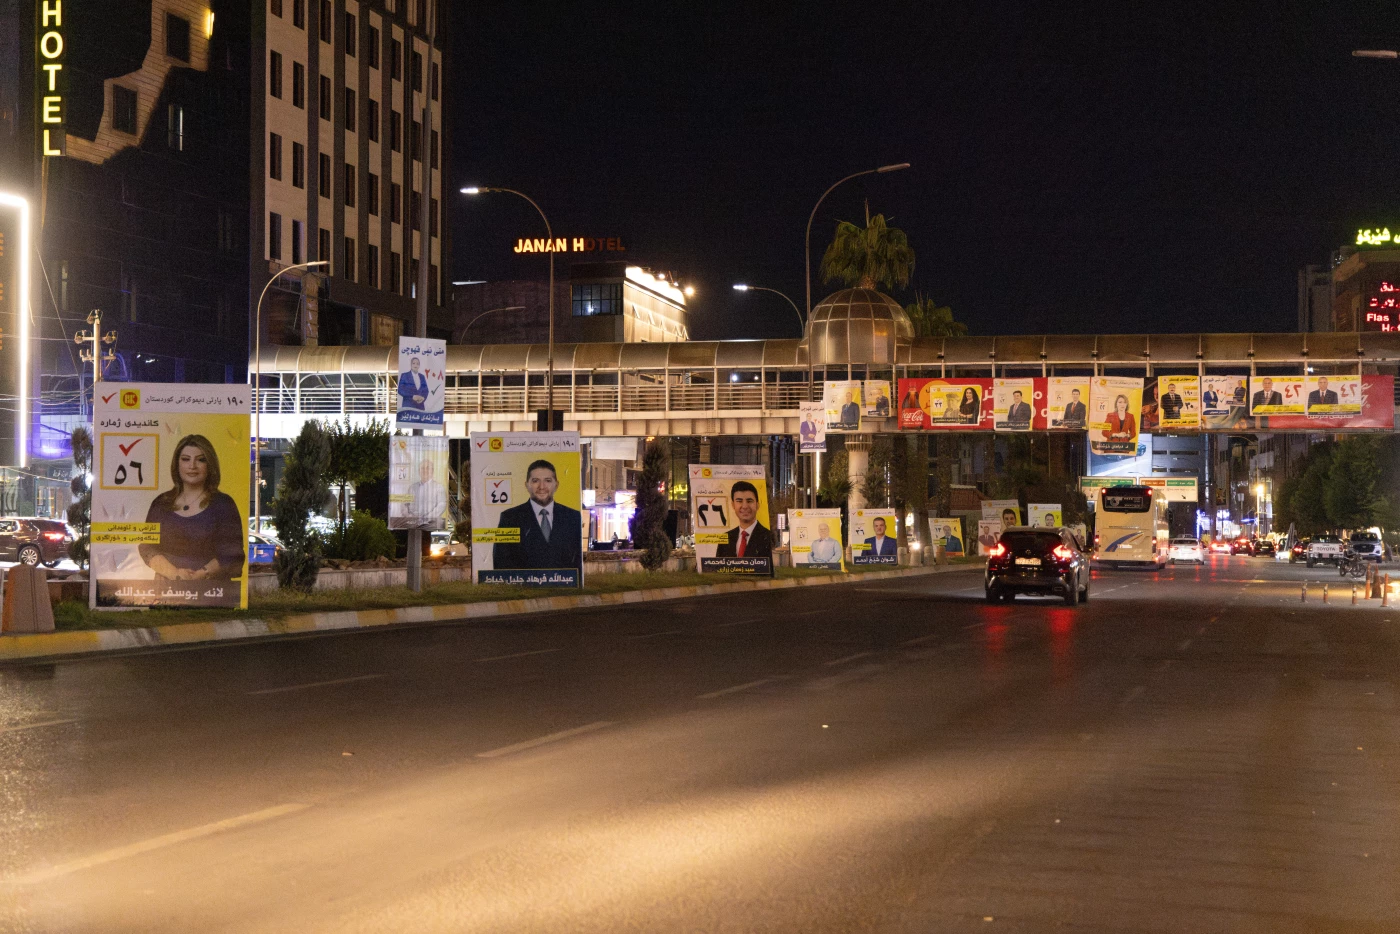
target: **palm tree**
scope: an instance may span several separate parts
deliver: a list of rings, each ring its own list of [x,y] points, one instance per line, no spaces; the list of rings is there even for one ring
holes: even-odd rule
[[[955,320],[950,307],[938,305],[934,300],[916,296],[916,301],[904,308],[913,325],[916,337],[927,338],[964,336],[969,332],[966,325]]]
[[[820,269],[824,283],[840,279],[845,285],[869,289],[881,286],[886,288],[907,286],[915,263],[915,255],[903,230],[888,226],[884,215],[869,216],[867,206],[865,228],[846,221],[839,222],[832,242],[824,253]]]

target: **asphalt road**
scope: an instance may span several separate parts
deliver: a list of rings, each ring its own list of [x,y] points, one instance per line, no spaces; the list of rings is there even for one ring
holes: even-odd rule
[[[0,932],[975,931],[1396,932],[1400,926],[1400,608],[1354,607],[1335,573],[1240,557],[1160,573],[1096,574],[1091,602],[1074,610],[1047,599],[986,606],[976,572],[522,618],[0,668]],[[1331,605],[1298,600],[1302,578],[1331,583]]]

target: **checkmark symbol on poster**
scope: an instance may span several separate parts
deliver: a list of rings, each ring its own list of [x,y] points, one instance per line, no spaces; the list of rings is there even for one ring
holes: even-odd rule
[[[102,396],[104,403],[109,403],[116,395],[116,393],[111,394]]]
[[[138,444],[139,444],[141,439],[137,439],[129,444],[125,445],[119,443],[118,446],[124,456],[129,455],[132,449]]]

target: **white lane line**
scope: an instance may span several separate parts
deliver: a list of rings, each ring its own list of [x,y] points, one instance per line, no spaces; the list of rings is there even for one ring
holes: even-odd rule
[[[904,641],[900,644],[906,646],[915,645],[930,641],[939,637],[940,633],[931,634]]]
[[[871,656],[876,653],[872,651],[865,651],[836,659],[823,663],[827,667],[832,667],[862,658]]]
[[[310,805],[298,803],[289,803],[144,840],[98,853],[7,880],[12,883],[28,885],[46,882],[75,872],[139,855],[158,849],[277,818],[306,809]]]
[[[1188,638],[1179,643],[1177,647],[1177,651],[1184,652],[1190,647],[1194,639]]]
[[[708,700],[754,688],[772,682],[771,678],[765,678],[715,691],[697,695],[697,700]]]
[[[474,662],[486,662],[519,658],[556,652],[563,650],[559,648],[552,648],[550,649],[544,649],[473,659]]]
[[[614,725],[615,721],[598,721],[586,725],[550,734],[540,737],[477,754],[476,758],[494,758],[508,755],[583,734],[606,728]]]
[[[629,641],[632,640],[638,640],[678,634],[682,634],[685,630],[668,630],[670,631],[657,632],[627,637]]]
[[[1138,685],[1129,691],[1128,693],[1118,705],[1119,709],[1126,707],[1132,701],[1143,694],[1146,689],[1145,685]]]
[[[387,677],[381,673],[349,677],[340,679],[328,680],[288,686],[264,689],[246,692],[247,696],[267,695],[327,686],[332,686],[365,681]]]
[[[717,624],[714,624],[711,628],[726,628],[750,623],[759,621],[763,618],[760,617],[740,620]]]
[[[810,682],[805,687],[809,690],[817,691],[830,689],[844,683],[858,679],[882,670],[885,666],[871,663],[838,674]]]
[[[74,723],[79,722],[75,719],[58,719],[25,724],[21,724],[4,726],[0,726],[0,733],[5,733],[16,732],[47,727]]]

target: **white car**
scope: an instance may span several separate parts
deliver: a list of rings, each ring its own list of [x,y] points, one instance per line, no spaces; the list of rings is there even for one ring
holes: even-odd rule
[[[1199,540],[1194,538],[1177,538],[1169,541],[1168,558],[1171,563],[1190,562],[1205,564],[1205,552]]]

